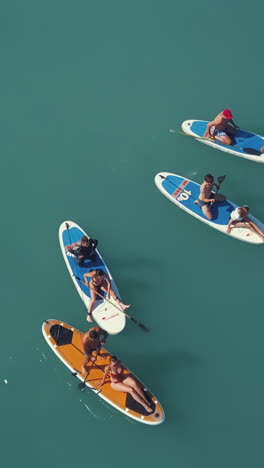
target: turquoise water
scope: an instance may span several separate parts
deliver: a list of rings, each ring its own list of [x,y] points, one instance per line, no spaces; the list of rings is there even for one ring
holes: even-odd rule
[[[20,464],[30,467],[62,464],[66,468],[82,463],[133,467],[138,464],[155,467],[172,464],[186,468],[263,467],[262,431],[264,378],[263,374],[262,247],[239,242],[214,230],[178,209],[157,190],[152,180],[158,171],[176,172],[200,183],[204,174],[227,175],[221,191],[237,204],[249,204],[254,215],[263,221],[263,166],[214,150],[187,137],[169,133],[170,128],[180,130],[181,121],[188,119],[211,119],[223,108],[231,108],[237,123],[246,130],[264,134],[262,118],[263,66],[263,6],[258,2],[223,2],[218,5],[206,1],[178,3],[171,1],[102,2],[54,0],[45,2],[31,1],[6,3],[1,9],[1,140],[2,258],[1,281],[2,338],[1,343],[1,423],[2,461],[12,468]],[[67,272],[57,239],[58,226],[66,219],[72,219],[99,241],[99,248],[113,275],[124,300],[133,303],[132,314],[152,329],[147,335],[130,322],[123,333],[108,340],[108,349],[117,354],[156,394],[166,410],[166,421],[162,426],[148,427],[128,419],[88,392],[79,392],[76,381],[48,347],[41,334],[42,320],[55,317],[85,331],[87,327],[84,308]]]

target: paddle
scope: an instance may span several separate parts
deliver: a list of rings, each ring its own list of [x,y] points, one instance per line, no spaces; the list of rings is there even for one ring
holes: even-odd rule
[[[146,326],[126,313],[120,308],[115,304],[110,301],[110,300],[106,298],[102,295],[96,290],[94,288],[94,290],[98,296],[109,303],[116,308],[121,312],[128,318],[141,328],[143,331],[148,332],[149,330]],[[86,286],[89,287],[89,285],[85,282],[81,280],[78,276],[74,275],[73,275],[76,279]]]
[[[98,380],[96,379],[92,379],[88,380],[88,377],[93,366],[97,368],[102,371],[101,367],[99,366],[95,363],[96,359],[96,357],[94,361],[90,361],[92,362],[91,366],[89,366],[89,370],[88,370],[84,380],[78,384],[78,388],[81,390],[83,390],[85,388],[86,384],[86,382],[94,380]],[[76,377],[79,372],[80,371],[71,372],[72,376]],[[82,351],[76,346],[72,343],[72,344],[80,353],[84,355],[83,351]],[[91,387],[89,387],[93,390],[97,390],[95,388]]]
[[[223,181],[224,181],[226,177],[224,174],[223,176],[219,176],[217,177],[218,185],[217,190],[216,188],[215,194],[217,194],[217,192],[218,192]],[[211,208],[214,202],[211,202],[210,204]]]
[[[218,176],[217,179],[218,183],[218,187],[215,193],[217,193],[223,181],[225,180],[226,176],[227,175],[222,175],[224,176]]]
[[[253,148],[244,148],[234,145],[223,145],[230,148],[234,148],[242,150],[246,153],[252,155],[259,156],[263,154],[262,152]],[[175,133],[187,136],[192,137],[196,139],[200,139],[206,141],[213,141],[209,139],[211,138],[201,137],[197,136],[188,134],[183,132],[177,131],[170,129],[169,132],[171,133]]]
[[[86,382],[88,382],[98,380],[98,378],[92,379],[87,380],[87,376],[88,376],[91,369],[90,369],[85,378],[82,382],[78,383],[78,387],[80,391],[83,391],[86,386]],[[97,391],[97,393],[100,393],[101,390],[98,391],[98,389],[91,386],[91,388],[89,385],[89,389],[92,390]],[[78,372],[72,372],[71,375],[75,377],[77,376]],[[97,365],[96,367],[98,367]]]

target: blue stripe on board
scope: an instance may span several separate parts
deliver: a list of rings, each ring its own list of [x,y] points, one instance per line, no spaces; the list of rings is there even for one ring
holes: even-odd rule
[[[245,148],[256,149],[258,152],[263,145],[263,139],[255,134],[241,130],[238,130],[236,135],[233,139],[233,145],[239,148],[230,148],[239,153],[248,154],[242,149]],[[202,137],[205,133],[208,122],[206,121],[196,121],[191,124],[190,130],[196,134],[197,136]],[[215,140],[214,143],[219,146],[226,147],[226,146]]]
[[[81,268],[76,262],[75,257],[71,256],[72,255],[67,255],[67,259],[71,269],[73,275],[77,276],[84,281],[84,274],[95,269],[100,268],[107,273],[106,267],[96,252],[96,261],[94,262],[89,260],[85,260],[83,265]],[[64,231],[62,237],[64,246],[68,246],[76,242],[79,242],[81,238],[86,234],[75,226],[69,229]],[[86,286],[79,282],[78,282],[80,287],[84,294],[90,298],[90,289]],[[101,294],[105,295],[104,291],[100,291]]]
[[[174,198],[182,205],[190,210],[197,215],[202,219],[207,219],[204,215],[200,206],[195,204],[194,201],[199,197],[200,189],[200,185],[189,180],[183,191],[182,189]],[[214,203],[211,209],[214,216],[214,218],[211,222],[215,224],[222,225],[227,225],[230,218],[230,214],[234,208],[232,204],[227,201],[222,202],[218,202]],[[177,189],[182,184],[185,179],[181,177],[172,176],[168,176],[162,183],[163,188],[167,191],[168,194],[173,195]]]

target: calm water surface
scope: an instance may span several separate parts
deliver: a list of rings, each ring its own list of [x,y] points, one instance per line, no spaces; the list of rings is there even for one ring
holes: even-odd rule
[[[158,171],[174,172],[200,182],[205,174],[228,175],[221,189],[234,202],[249,205],[256,216],[264,221],[263,166],[214,150],[187,137],[169,133],[170,128],[179,130],[184,119],[211,119],[222,109],[230,107],[240,128],[264,134],[262,114],[263,72],[263,7],[260,2],[224,1],[217,5],[204,0],[183,2],[148,0],[102,2],[58,0],[7,2],[1,7],[1,159],[2,241],[1,298],[2,321],[0,390],[1,394],[1,457],[5,467],[76,466],[80,464],[121,467],[174,465],[183,468],[263,468],[263,310],[263,248],[234,240],[210,228],[178,209],[157,190],[152,179]],[[88,328],[84,308],[67,272],[59,247],[57,236],[58,226],[66,219],[72,219],[98,240],[100,250],[114,277],[124,300],[133,303],[132,313],[152,329],[148,335],[129,322],[123,334],[109,338],[108,348],[122,359],[156,394],[166,410],[166,423],[157,427],[144,426],[127,418],[87,391],[80,392],[74,379],[48,347],[41,334],[42,320],[56,317],[84,331]]]

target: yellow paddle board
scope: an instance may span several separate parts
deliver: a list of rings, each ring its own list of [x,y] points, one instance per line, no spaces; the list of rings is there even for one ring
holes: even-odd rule
[[[124,374],[129,374],[135,378],[142,388],[147,398],[151,403],[152,413],[149,413],[127,393],[114,390],[111,385],[110,380],[107,378],[103,387],[99,387],[95,384],[103,378],[105,368],[110,362],[111,355],[106,349],[102,348],[101,351],[102,356],[97,357],[96,362],[91,365],[90,371],[85,384],[95,392],[98,396],[129,417],[142,423],[152,425],[157,425],[163,422],[165,418],[164,412],[159,402],[145,386],[128,369],[124,367]],[[83,333],[67,324],[58,320],[50,319],[44,322],[42,326],[42,332],[47,342],[59,359],[83,382],[86,377],[82,372],[81,368],[84,357],[84,352],[82,344]]]

